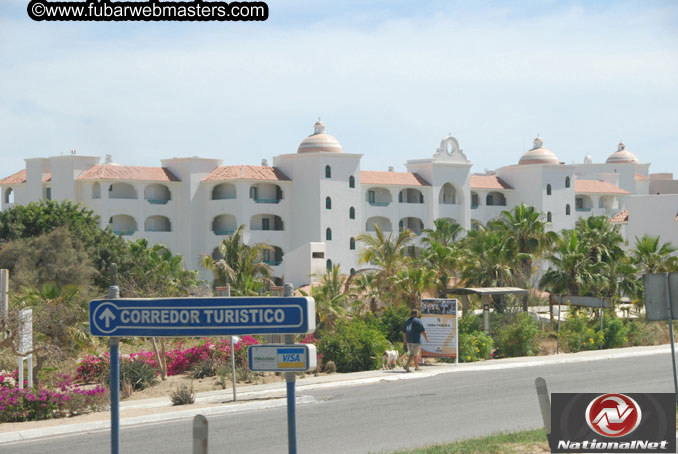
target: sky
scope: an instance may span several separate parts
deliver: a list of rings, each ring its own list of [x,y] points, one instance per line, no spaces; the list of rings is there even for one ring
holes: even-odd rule
[[[114,162],[125,165],[159,166],[163,158],[195,156],[223,159],[224,165],[255,164],[277,155],[296,152],[298,144],[313,131],[313,124],[319,117],[348,153],[362,153],[362,170],[405,170],[406,160],[432,157],[444,136],[453,135],[473,165],[472,173],[516,163],[538,134],[563,163],[581,162],[587,153],[600,163],[616,150],[620,139],[653,172],[678,172],[678,3],[674,1],[373,1],[271,0],[268,21],[195,23],[177,22],[33,22],[26,13],[27,0],[0,0],[0,179],[25,167],[24,159],[68,154],[73,149],[80,155],[112,156]]]

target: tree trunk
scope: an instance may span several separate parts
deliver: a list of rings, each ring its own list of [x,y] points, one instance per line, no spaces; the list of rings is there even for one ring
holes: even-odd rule
[[[161,338],[161,350],[159,350],[157,342],[155,337],[152,337],[152,343],[153,345],[157,363],[161,378],[162,381],[165,381],[167,378],[167,370],[165,354],[164,340]]]

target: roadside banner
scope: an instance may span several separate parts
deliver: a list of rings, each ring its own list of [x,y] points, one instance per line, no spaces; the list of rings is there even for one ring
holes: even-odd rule
[[[422,336],[421,340],[422,352],[423,356],[458,358],[458,338],[457,323],[458,303],[457,299],[450,299],[426,298],[421,300],[420,318],[425,328],[428,339],[428,343]]]

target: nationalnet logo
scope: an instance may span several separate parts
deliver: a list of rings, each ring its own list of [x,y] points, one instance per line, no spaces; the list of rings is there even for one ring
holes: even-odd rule
[[[642,412],[640,407],[635,400],[623,394],[604,394],[592,400],[586,410],[586,421],[588,425],[592,430],[600,435],[607,437],[622,437],[631,433],[637,428],[641,421],[642,416]]]
[[[675,432],[675,393],[586,394],[564,393],[553,393],[552,398],[552,432],[549,440],[552,453],[579,452],[594,453],[598,452],[613,453],[635,452],[642,453],[654,453],[675,452],[676,443]]]

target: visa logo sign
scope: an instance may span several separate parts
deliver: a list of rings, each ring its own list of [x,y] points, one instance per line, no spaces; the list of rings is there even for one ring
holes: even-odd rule
[[[300,362],[301,360],[301,355],[297,354],[290,354],[292,353],[287,354],[283,353],[285,354],[282,354],[283,362]]]

